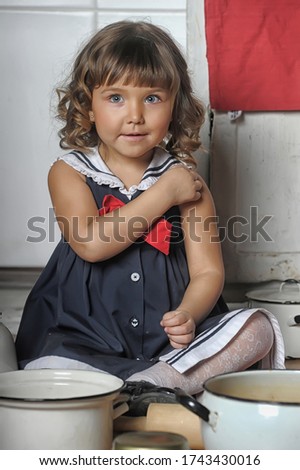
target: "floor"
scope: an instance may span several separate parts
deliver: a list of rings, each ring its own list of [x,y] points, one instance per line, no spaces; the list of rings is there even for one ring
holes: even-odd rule
[[[27,297],[31,289],[40,274],[40,269],[29,269],[25,270],[21,269],[0,269],[0,320],[11,332],[14,337],[16,336],[24,305]],[[300,369],[300,358],[298,359],[290,359],[286,361],[286,367],[289,369]],[[247,305],[243,302],[234,298],[234,302],[228,302],[229,307],[231,310]]]

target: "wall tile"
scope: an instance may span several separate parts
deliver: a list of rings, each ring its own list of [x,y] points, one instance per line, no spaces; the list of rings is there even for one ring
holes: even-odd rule
[[[97,7],[100,9],[121,10],[141,10],[152,11],[163,10],[167,11],[182,10],[186,11],[186,0],[174,0],[166,2],[162,0],[153,0],[149,1],[141,0],[126,0],[128,1],[120,0],[114,0],[109,2],[106,0],[96,0]]]
[[[0,0],[0,7],[4,7],[11,8],[15,7],[30,8],[42,9],[49,8],[54,8],[61,9],[70,8],[74,9],[79,8],[83,9],[94,8],[95,6],[95,0]]]
[[[164,12],[151,12],[151,16],[149,13],[138,12],[134,11],[133,13],[112,11],[107,11],[103,12],[98,12],[97,19],[98,28],[100,29],[110,23],[125,19],[132,20],[139,20],[148,21],[153,23],[166,29],[180,45],[185,52],[186,48],[186,16],[184,12],[170,15]]]
[[[0,92],[2,145],[1,172],[2,178],[5,183],[1,188],[1,199],[7,202],[0,207],[0,218],[7,221],[7,230],[1,232],[0,266],[42,266],[56,244],[50,242],[48,236],[55,227],[51,218],[52,228],[48,229],[49,210],[50,204],[47,185],[47,174],[51,163],[61,152],[50,115],[50,100],[55,86],[62,78],[67,65],[73,57],[75,51],[82,40],[94,27],[94,17],[92,13],[66,13],[62,14],[52,13],[0,12],[0,50],[2,67]],[[26,239],[29,234],[36,239],[38,234],[28,232],[27,221],[33,217],[45,218],[44,222],[37,223],[46,231],[43,242],[28,243]]]

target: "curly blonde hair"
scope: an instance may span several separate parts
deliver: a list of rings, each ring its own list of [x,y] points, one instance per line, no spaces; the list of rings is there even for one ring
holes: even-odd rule
[[[60,143],[61,148],[70,149],[87,150],[92,147],[98,146],[100,142],[94,123],[90,119],[89,112],[91,108],[93,90],[97,87],[103,85],[112,85],[121,80],[126,85],[155,87],[159,86],[170,90],[175,98],[172,119],[169,129],[171,137],[165,149],[179,158],[195,163],[192,153],[201,146],[199,132],[204,120],[204,108],[201,102],[194,96],[186,62],[179,48],[171,37],[164,30],[157,26],[146,22],[119,21],[103,28],[92,37],[79,53],[75,61],[71,75],[64,86],[56,89],[59,99],[57,117],[64,123],[64,127],[59,131]]]

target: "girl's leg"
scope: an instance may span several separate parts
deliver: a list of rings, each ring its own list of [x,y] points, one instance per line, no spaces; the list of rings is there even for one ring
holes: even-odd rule
[[[245,370],[266,356],[272,347],[274,339],[274,335],[272,326],[269,320],[264,314],[257,312],[246,322],[244,326],[234,338],[218,353],[207,360],[196,365],[185,373],[182,374],[166,363],[160,362],[146,370],[135,374],[127,379],[129,381],[138,381],[142,380],[150,382],[156,385],[172,388],[179,387],[192,395],[200,393],[203,389],[203,383],[209,378],[222,373]]]

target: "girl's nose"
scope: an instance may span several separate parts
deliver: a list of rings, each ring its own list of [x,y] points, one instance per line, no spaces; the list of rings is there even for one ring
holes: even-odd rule
[[[128,104],[128,113],[127,117],[128,123],[139,124],[145,123],[144,122],[143,104],[136,102],[132,102]]]

